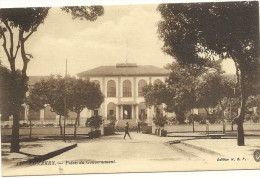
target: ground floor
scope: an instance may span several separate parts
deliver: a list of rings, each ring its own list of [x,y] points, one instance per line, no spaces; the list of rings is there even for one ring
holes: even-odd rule
[[[101,104],[100,108],[93,110],[88,110],[86,107],[80,114],[80,119],[79,126],[85,126],[86,120],[90,117],[94,115],[101,115],[103,118],[105,126],[113,122],[119,127],[124,127],[127,121],[131,127],[137,126],[138,121],[148,125],[152,125],[153,118],[156,112],[158,112],[165,115],[166,113],[161,105],[156,111],[154,107],[148,108],[144,101],[135,102],[130,100],[125,101],[121,101],[110,99],[105,99],[104,103]],[[39,110],[35,111],[26,106],[21,107],[20,112],[20,125],[27,125],[31,121],[34,126],[59,126],[60,120],[60,116],[55,113],[49,105],[46,105],[44,109]],[[12,126],[13,119],[12,116],[8,117],[2,116],[1,121],[1,126],[7,128]],[[66,124],[71,126],[75,124],[76,113],[70,111],[66,120]],[[63,124],[63,117],[62,115],[61,120]]]
[[[131,127],[136,127],[138,122],[148,125],[153,125],[153,118],[156,114],[158,112],[164,115],[168,115],[168,118],[172,118],[176,115],[173,113],[168,113],[163,110],[163,106],[159,106],[159,110],[156,111],[154,107],[148,108],[144,102],[136,103],[128,103],[126,102],[122,103],[110,102],[106,104],[104,102],[99,109],[92,110],[84,109],[80,114],[80,118],[78,126],[84,126],[88,118],[94,115],[101,115],[104,121],[104,126],[106,126],[113,122],[114,122],[116,126],[120,127],[124,127],[127,121]],[[47,105],[44,109],[38,110],[36,111],[25,107],[21,107],[20,112],[20,124],[26,127],[30,124],[31,120],[32,125],[38,127],[52,127],[50,126],[58,127],[60,122],[63,124],[64,122],[64,118],[62,115],[61,117],[52,111],[51,107]],[[1,128],[11,128],[13,123],[13,116],[6,117],[2,115],[0,121],[1,119]],[[76,113],[70,111],[66,120],[66,125],[71,126],[75,124]]]

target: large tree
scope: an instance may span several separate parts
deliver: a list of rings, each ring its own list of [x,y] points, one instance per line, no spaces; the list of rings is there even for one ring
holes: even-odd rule
[[[199,82],[199,78],[205,71],[198,70],[198,69],[191,66],[182,66],[175,62],[167,66],[167,67],[171,72],[165,83],[162,83],[153,85],[149,85],[144,88],[144,95],[145,101],[148,106],[154,106],[156,107],[163,103],[166,105],[165,111],[169,112],[175,112],[177,120],[182,124],[185,120],[185,113],[196,107],[196,92],[197,92],[196,88]]]
[[[46,104],[49,104],[51,108],[51,112],[55,112],[59,117],[60,135],[64,134],[63,133],[62,125],[61,120],[62,116],[65,116],[64,104],[65,92],[65,79],[58,75],[56,76],[51,75],[48,79],[44,80],[40,80],[40,81],[35,83],[33,87],[30,90],[29,95],[26,100],[26,103],[29,107],[29,109],[34,109],[36,110],[44,108]]]
[[[182,64],[192,64],[202,68],[208,67],[210,63],[218,57],[224,59],[231,58],[234,62],[236,66],[237,72],[238,85],[241,90],[241,112],[237,119],[238,131],[237,145],[244,145],[244,139],[243,124],[245,113],[245,106],[247,98],[252,91],[258,91],[260,89],[252,90],[251,84],[256,82],[259,83],[259,3],[256,1],[249,2],[230,2],[198,3],[176,4],[165,4],[159,5],[158,10],[162,14],[162,19],[159,24],[159,37],[164,41],[163,50],[166,53],[176,58],[177,61]]]
[[[59,76],[50,76],[49,78],[35,83],[35,84],[31,90],[29,95],[27,98],[27,104],[34,109],[39,109],[44,108],[45,104],[49,104],[51,108],[51,111],[56,113],[59,117],[60,134],[62,135],[62,130],[61,117],[67,114],[64,107],[64,102],[65,102],[64,98],[66,98],[66,109],[76,113],[77,115],[75,119],[74,131],[74,135],[76,138],[77,128],[78,123],[79,125],[80,114],[83,109],[87,108],[91,110],[99,108],[103,101],[104,101],[104,97],[100,89],[99,85],[89,81],[90,80],[77,79],[68,75],[66,79]],[[66,87],[64,86],[66,81]]]
[[[104,101],[104,97],[100,89],[100,88],[99,84],[95,84],[94,82],[90,82],[89,80],[78,79],[74,78],[69,78],[68,81],[68,86],[67,93],[68,103],[70,103],[69,110],[75,112],[77,115],[75,119],[74,130],[74,137],[76,137],[77,131],[77,125],[79,125],[80,119],[80,114],[82,110],[86,108],[90,110],[98,109],[103,102]]]
[[[16,63],[17,55],[20,48],[21,57],[23,61],[22,76],[22,81],[21,86],[26,86],[27,81],[28,79],[26,75],[28,64],[30,60],[33,56],[27,52],[25,45],[26,41],[30,38],[32,34],[36,32],[40,25],[43,23],[47,16],[50,8],[48,7],[46,8],[24,8],[4,9],[0,9],[0,38],[3,42],[2,46],[5,52],[8,62],[9,62],[12,75],[13,75],[12,84],[14,86],[19,84],[16,79]],[[82,20],[95,21],[99,16],[103,15],[104,11],[103,6],[92,6],[86,7],[80,6],[82,7],[66,7],[60,8],[64,11],[71,14],[73,18],[78,18]],[[13,103],[13,127],[12,131],[11,152],[19,152],[19,113],[18,115],[20,105],[25,97],[26,90],[21,90],[23,95],[20,100]],[[14,39],[18,39],[16,43]],[[12,94],[14,97],[15,93]]]

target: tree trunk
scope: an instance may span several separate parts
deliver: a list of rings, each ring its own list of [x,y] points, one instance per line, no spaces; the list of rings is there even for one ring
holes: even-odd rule
[[[192,116],[192,122],[193,128],[193,132],[195,132],[195,128],[194,119]]]
[[[30,60],[31,59],[27,58],[25,51],[25,45],[24,47],[25,43],[25,41],[23,38],[20,40],[21,44],[21,56],[23,60],[23,64],[22,75],[25,76],[26,76],[26,74],[28,63]]]
[[[79,123],[79,120],[80,114],[78,111],[77,115],[74,126],[74,135],[75,139],[77,135],[77,123]]]
[[[244,138],[244,132],[243,125],[245,113],[246,105],[247,95],[246,93],[245,78],[244,72],[241,70],[240,69],[241,79],[240,83],[241,89],[241,110],[240,114],[237,119],[237,126],[238,124],[237,131],[237,142],[238,146],[242,146],[245,145]]]
[[[31,120],[29,120],[30,126],[30,137],[29,135],[31,141],[32,137],[32,125]]]
[[[223,113],[223,134],[225,134],[225,121],[224,110]],[[223,109],[222,108],[222,110],[223,110]]]
[[[61,117],[61,115],[59,115],[59,121],[60,131],[60,135],[63,135],[63,130],[62,132],[63,128],[62,130]]]
[[[19,142],[19,111],[18,107],[14,109],[13,118],[12,134],[11,143],[11,152],[19,152],[20,147]]]

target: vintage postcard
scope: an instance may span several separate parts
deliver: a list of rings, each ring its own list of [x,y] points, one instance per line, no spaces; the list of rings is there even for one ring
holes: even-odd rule
[[[186,3],[76,6],[52,7],[0,8],[0,96],[2,176],[105,173],[153,172],[172,171],[245,170],[260,169],[260,137],[259,22],[259,1],[235,1],[231,2]]]

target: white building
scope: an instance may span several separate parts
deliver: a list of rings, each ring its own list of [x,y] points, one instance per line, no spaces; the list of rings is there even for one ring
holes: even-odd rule
[[[142,119],[142,121],[148,124],[152,124],[152,118],[155,113],[153,107],[149,109],[145,106],[142,90],[143,87],[149,84],[164,82],[168,76],[170,72],[165,69],[149,65],[139,65],[128,63],[124,63],[122,64],[118,64],[115,66],[102,66],[89,70],[77,74],[79,78],[88,79],[99,84],[101,90],[105,97],[104,101],[99,109],[94,111],[89,111],[87,110],[83,111],[82,116],[86,116],[89,117],[89,115],[98,114],[104,117],[104,124],[108,124],[110,118],[116,118],[118,126],[123,126],[127,122],[129,122],[130,126],[136,125],[136,123]],[[163,110],[160,112],[164,112]]]

